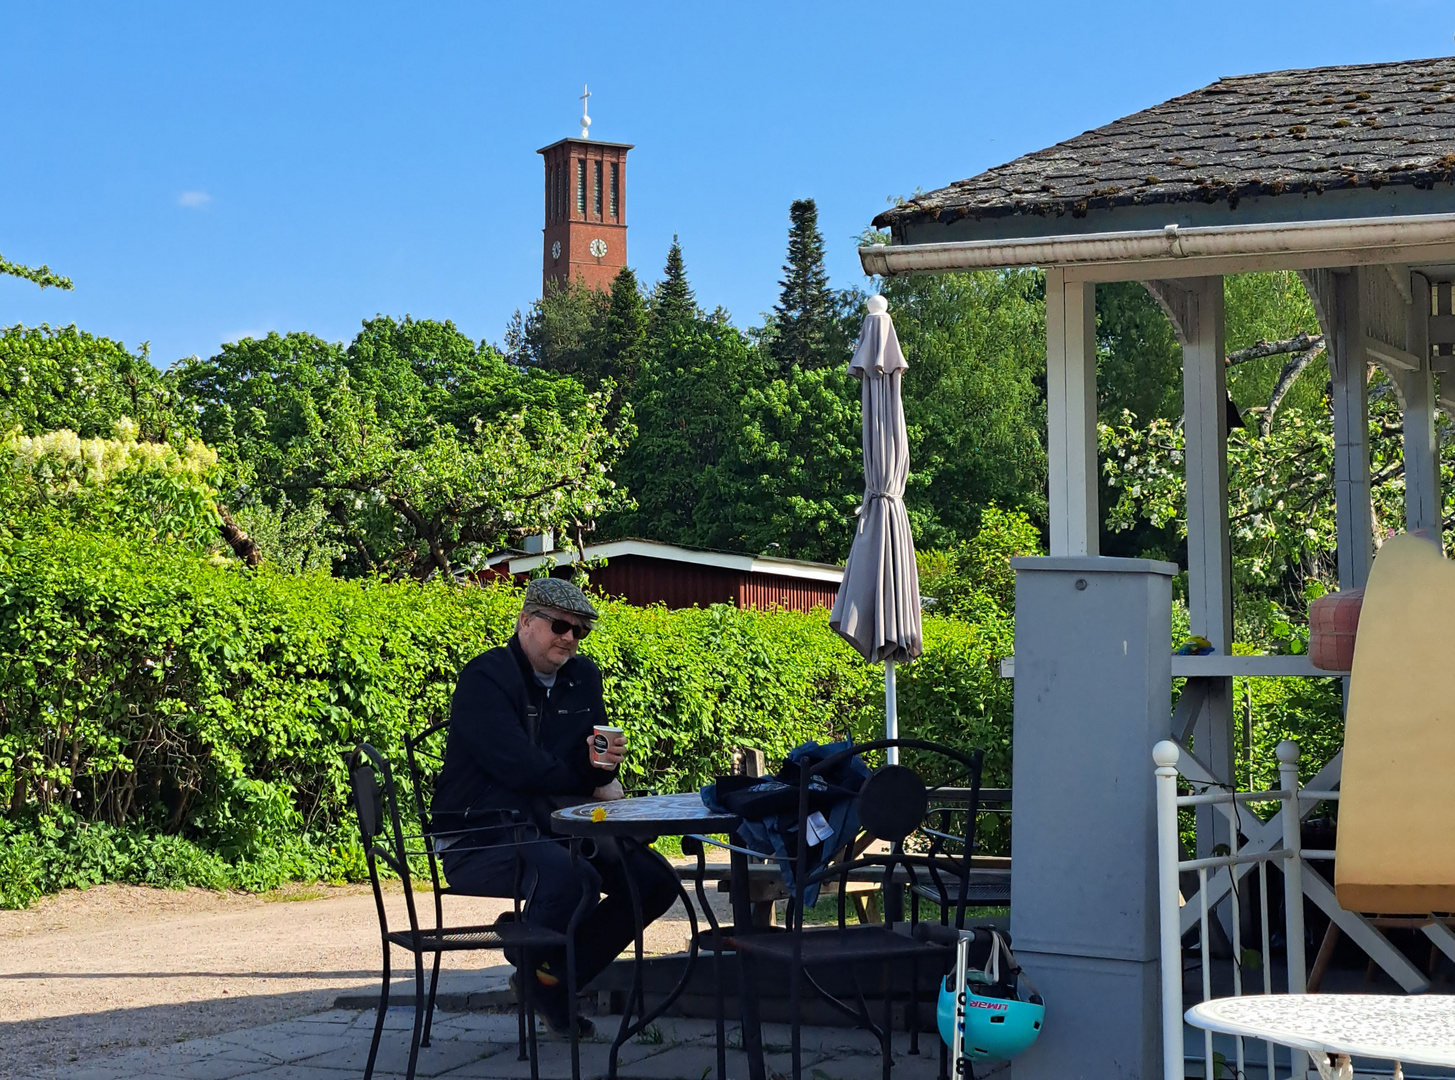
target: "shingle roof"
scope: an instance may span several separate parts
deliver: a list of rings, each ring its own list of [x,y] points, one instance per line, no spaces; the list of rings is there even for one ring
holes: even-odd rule
[[[914,199],[878,215],[873,224],[881,227],[920,222],[994,218],[1018,214],[1083,216],[1089,210],[1153,204],[1238,202],[1241,198],[1399,185],[1427,188],[1455,178],[1455,57],[1428,60],[1296,70],[1223,78],[1213,84]]]

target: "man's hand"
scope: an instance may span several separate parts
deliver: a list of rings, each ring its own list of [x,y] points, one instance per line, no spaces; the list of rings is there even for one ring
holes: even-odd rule
[[[613,780],[610,784],[594,789],[593,798],[599,801],[614,801],[624,797],[624,792],[620,780]]]
[[[593,732],[586,737],[588,752],[594,754],[593,763],[597,768],[608,769],[620,764],[626,756],[627,743],[624,735],[613,735],[605,736],[608,740],[608,747],[605,752],[595,753],[593,745],[597,733]]]

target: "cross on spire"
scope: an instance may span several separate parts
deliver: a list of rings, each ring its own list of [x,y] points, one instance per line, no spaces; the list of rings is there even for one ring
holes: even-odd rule
[[[588,114],[588,100],[591,95],[587,86],[583,83],[583,93],[580,97],[583,103],[583,111],[580,119],[581,127],[580,137],[583,139],[589,138],[589,127],[591,123],[591,119]]]

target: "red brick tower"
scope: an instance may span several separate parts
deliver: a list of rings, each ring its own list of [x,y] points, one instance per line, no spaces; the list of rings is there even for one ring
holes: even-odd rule
[[[581,137],[563,139],[538,151],[544,158],[545,198],[545,225],[543,231],[543,293],[552,281],[564,285],[567,280],[583,280],[589,288],[607,290],[616,274],[626,265],[626,156],[632,145],[589,140],[588,133],[590,121],[584,103],[590,92],[584,92]]]

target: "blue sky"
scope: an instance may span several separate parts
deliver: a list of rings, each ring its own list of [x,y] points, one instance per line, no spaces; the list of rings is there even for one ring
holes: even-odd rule
[[[539,296],[542,168],[536,149],[575,131],[582,82],[590,83],[594,137],[636,144],[629,165],[629,262],[647,282],[658,277],[673,232],[680,234],[698,300],[750,326],[775,303],[791,199],[816,198],[835,285],[864,284],[852,239],[892,196],[958,179],[1231,73],[1451,54],[1455,7],[1432,0],[1380,0],[1260,3],[958,3],[503,4],[457,3],[39,4],[0,0],[0,254],[70,274],[77,288],[67,294],[0,277],[0,324],[70,323],[135,344],[147,339],[160,366],[247,334],[298,329],[345,341],[375,312],[451,319],[472,337],[500,341],[511,313]]]

